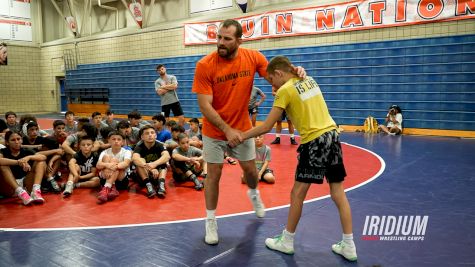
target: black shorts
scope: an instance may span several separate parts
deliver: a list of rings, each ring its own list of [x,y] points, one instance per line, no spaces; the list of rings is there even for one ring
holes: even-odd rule
[[[258,112],[258,107],[253,107],[255,108],[248,108],[248,111],[250,115],[257,114]]]
[[[346,172],[343,162],[341,145],[338,134],[336,130],[332,130],[323,134],[317,138],[307,143],[299,145],[298,151],[298,163],[295,175],[295,180],[304,183],[315,183],[319,184],[323,183],[323,177],[326,177],[328,183],[342,182],[346,176]]]
[[[162,106],[162,112],[163,112],[165,117],[167,118],[170,117],[170,111],[172,111],[175,117],[176,116],[180,116],[184,115],[180,102],[176,102],[171,104],[165,105]]]
[[[262,181],[263,179],[264,181],[264,176],[268,173],[269,173],[273,174],[273,170],[268,168],[266,168],[262,174],[262,176],[258,179]]]
[[[121,181],[117,180],[115,181],[115,185],[118,191],[119,190],[127,190],[128,188],[129,181],[129,177],[127,176],[120,180]],[[104,186],[107,180],[101,177],[100,178],[100,182],[101,186]]]
[[[285,110],[284,110],[281,117],[279,121],[281,122],[287,120],[288,120],[286,114]]]

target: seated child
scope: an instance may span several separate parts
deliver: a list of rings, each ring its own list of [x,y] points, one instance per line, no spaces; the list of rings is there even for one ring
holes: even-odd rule
[[[165,185],[165,179],[167,172],[167,167],[166,163],[170,160],[170,156],[168,152],[161,143],[156,140],[156,133],[154,128],[150,125],[145,125],[140,130],[141,142],[135,147],[132,158],[135,165],[137,174],[142,180],[147,189],[147,196],[152,199],[158,192],[158,196],[162,198],[165,197],[166,192]],[[152,184],[157,185],[157,193],[156,193]]]
[[[2,194],[11,195],[14,193],[22,200],[24,205],[28,205],[32,202],[39,203],[44,203],[45,201],[41,193],[41,184],[46,166],[45,162],[46,156],[36,153],[32,150],[21,147],[22,140],[21,133],[9,131],[5,133],[5,148],[0,149],[0,176],[1,184],[0,189]],[[25,188],[32,191],[30,195],[25,190]]]
[[[196,177],[201,174],[206,176],[207,172],[207,166],[203,159],[202,150],[199,149],[190,145],[188,136],[181,132],[178,136],[178,141],[179,145],[173,151],[172,156],[173,160],[172,164],[173,178],[178,182],[185,180],[190,180],[194,182],[196,190],[201,190],[203,187],[203,183]]]
[[[122,146],[124,142],[125,138],[119,131],[111,131],[108,136],[108,140],[112,147],[101,152],[96,168],[100,171],[99,175],[101,184],[103,187],[98,195],[98,205],[106,202],[112,200],[119,195],[118,190],[128,189],[128,179],[127,175],[131,161],[131,151],[124,148]]]
[[[190,127],[191,128],[186,131],[187,136],[188,134],[190,145],[201,149],[203,145],[202,140],[202,135],[200,129],[199,121],[197,118],[193,118],[189,120]]]
[[[72,193],[74,188],[84,187],[87,188],[93,188],[99,186],[100,182],[99,178],[96,174],[96,165],[98,161],[98,154],[92,151],[93,146],[94,142],[93,138],[88,136],[82,136],[79,141],[79,149],[80,149],[68,163],[70,172],[68,178],[65,189],[63,193],[63,197],[69,197]]]
[[[166,122],[164,115],[160,114],[158,114],[152,117],[153,125],[156,131],[157,136],[157,140],[163,143],[167,140],[172,138],[171,133],[165,126]]]
[[[255,137],[255,141],[256,155],[255,161],[256,167],[258,171],[258,179],[261,181],[272,184],[275,183],[275,177],[272,169],[268,168],[269,164],[271,160],[271,148],[264,144],[264,136],[260,135]],[[245,184],[244,176],[241,176],[242,183]]]

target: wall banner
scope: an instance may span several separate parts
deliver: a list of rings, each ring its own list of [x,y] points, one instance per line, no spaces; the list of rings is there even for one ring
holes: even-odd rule
[[[289,10],[275,11],[249,16],[237,18],[243,27],[243,40],[251,40],[289,36],[306,35],[370,29],[376,28],[393,27],[435,22],[475,18],[475,0],[360,0],[331,5]],[[199,45],[216,43],[216,33],[221,20],[208,22],[188,23],[184,25],[184,45]]]

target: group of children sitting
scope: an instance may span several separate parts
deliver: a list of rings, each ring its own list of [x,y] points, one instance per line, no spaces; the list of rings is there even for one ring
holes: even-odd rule
[[[26,206],[32,203],[45,203],[42,193],[49,191],[60,193],[65,197],[71,196],[76,188],[101,188],[97,196],[97,202],[101,204],[114,199],[119,195],[119,190],[127,190],[131,180],[146,189],[148,198],[158,197],[164,198],[166,194],[165,179],[170,168],[174,182],[192,181],[196,190],[203,189],[203,181],[198,177],[207,178],[207,169],[202,154],[202,143],[199,119],[194,118],[189,121],[189,128],[186,132],[183,126],[172,120],[166,120],[162,113],[152,117],[152,123],[143,120],[139,112],[135,111],[128,114],[128,120],[114,120],[114,113],[107,111],[104,119],[100,112],[93,112],[90,119],[81,117],[76,121],[74,112],[68,111],[65,115],[65,120],[54,120],[51,133],[41,130],[34,116],[24,115],[18,123],[15,112],[6,112],[5,117],[6,121],[0,120],[0,195],[5,196],[17,195]],[[274,184],[275,178],[268,166],[271,156],[270,148],[264,144],[262,136],[256,139],[256,166],[259,171],[259,179]],[[67,180],[64,184],[57,183],[62,180],[60,171],[62,165],[70,170]],[[235,160],[227,156],[225,160],[234,165]]]

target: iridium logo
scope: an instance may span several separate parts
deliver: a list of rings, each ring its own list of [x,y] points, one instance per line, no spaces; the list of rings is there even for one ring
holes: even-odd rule
[[[376,216],[366,216],[364,227],[362,235],[362,240],[373,241],[423,241],[424,239],[429,217],[429,216],[412,215],[394,216]]]

